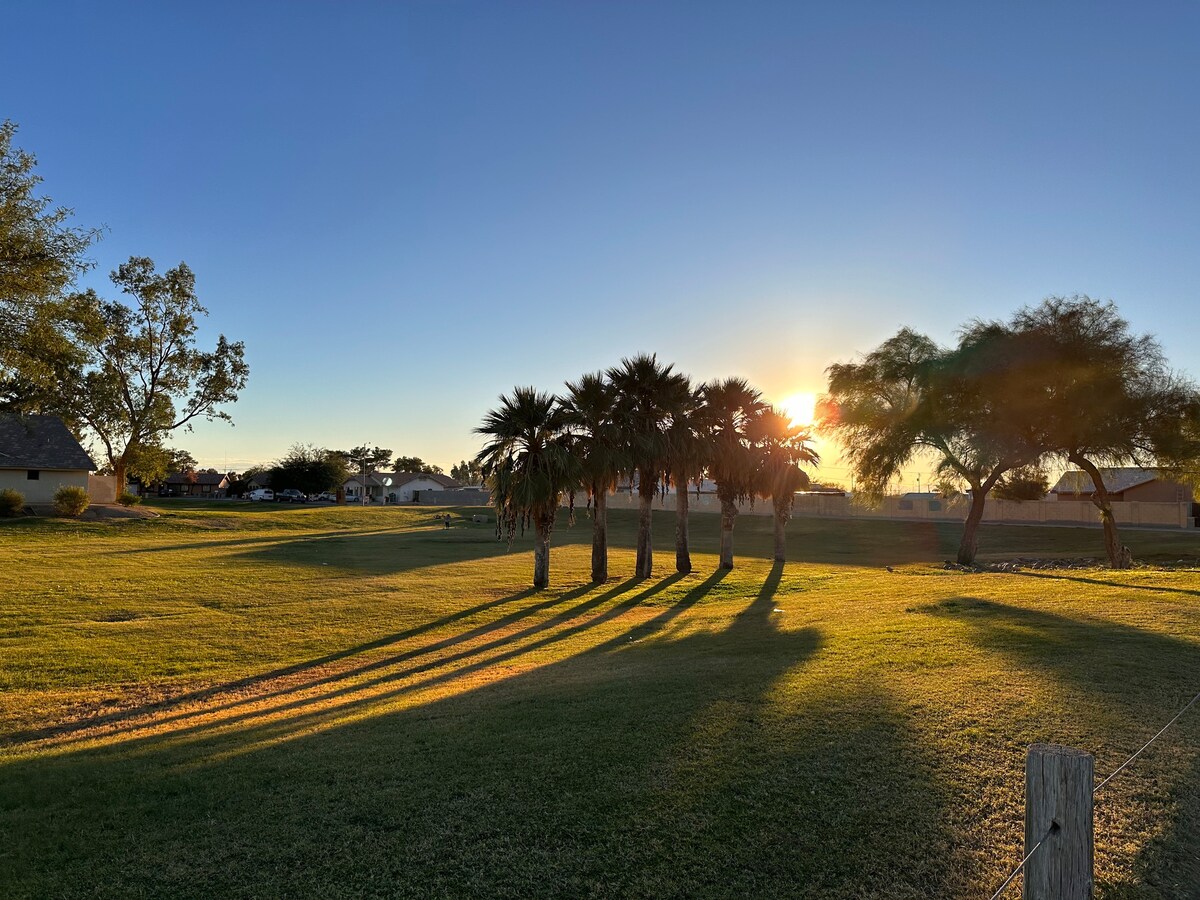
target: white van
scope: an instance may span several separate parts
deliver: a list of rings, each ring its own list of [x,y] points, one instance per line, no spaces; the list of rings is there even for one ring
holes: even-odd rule
[[[274,490],[266,488],[262,488],[251,491],[247,496],[248,499],[254,501],[273,501],[275,498]]]

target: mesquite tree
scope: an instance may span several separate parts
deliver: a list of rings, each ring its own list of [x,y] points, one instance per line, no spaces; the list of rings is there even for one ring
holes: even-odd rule
[[[1194,474],[1200,451],[1200,395],[1192,381],[1170,372],[1160,346],[1151,336],[1134,334],[1113,303],[1098,301],[1086,296],[1050,297],[1037,306],[1020,309],[1007,323],[974,323],[964,335],[964,341],[977,340],[995,347],[990,374],[997,392],[1006,398],[997,420],[1026,428],[1043,456],[1077,466],[1093,484],[1092,500],[1101,515],[1107,559],[1113,568],[1128,568],[1133,561],[1129,550],[1122,545],[1102,467],[1123,465],[1156,466],[1181,475]]]
[[[222,406],[235,402],[248,377],[242,342],[230,343],[222,333],[211,352],[196,348],[197,318],[208,314],[196,297],[194,275],[184,262],[159,275],[150,259],[133,257],[111,274],[112,281],[134,300],[134,305],[104,300],[91,291],[74,298],[65,328],[81,360],[60,374],[58,401],[66,415],[83,423],[99,440],[120,488],[124,485],[129,462],[144,445],[156,443],[175,429],[188,428],[197,419],[232,421]]]
[[[838,436],[863,495],[879,498],[905,465],[920,453],[933,453],[939,476],[955,475],[971,486],[971,501],[956,560],[961,564],[973,564],[977,551],[977,535],[988,494],[1007,471],[1035,461],[1037,454],[1027,429],[1018,428],[1012,416],[999,417],[1008,411],[1003,388],[996,382],[992,371],[996,346],[988,335],[967,335],[954,350],[942,348],[928,337],[905,328],[857,362],[830,365],[828,390],[819,407],[820,426]]]

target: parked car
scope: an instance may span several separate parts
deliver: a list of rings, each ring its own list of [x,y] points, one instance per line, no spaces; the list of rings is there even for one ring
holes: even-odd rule
[[[273,501],[276,495],[272,489],[264,488],[260,488],[252,491],[247,494],[247,499],[254,501]]]
[[[337,496],[335,492],[326,491],[319,494],[314,498],[317,501],[323,501],[336,502]]]
[[[307,502],[307,496],[303,493],[296,489],[284,489],[275,493],[275,500],[282,502]]]

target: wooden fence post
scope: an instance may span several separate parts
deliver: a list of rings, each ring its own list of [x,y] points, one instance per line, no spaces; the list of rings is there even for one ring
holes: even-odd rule
[[[1045,838],[1044,845],[1025,863],[1023,895],[1026,900],[1090,900],[1093,895],[1093,802],[1094,766],[1091,754],[1073,748],[1048,744],[1034,744],[1029,748],[1026,766],[1025,854],[1029,853],[1039,841]]]

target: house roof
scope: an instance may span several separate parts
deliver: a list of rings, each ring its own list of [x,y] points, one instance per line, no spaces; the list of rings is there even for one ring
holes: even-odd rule
[[[1118,493],[1137,486],[1158,480],[1160,476],[1157,470],[1137,467],[1100,469],[1105,489],[1110,493]],[[1090,494],[1095,490],[1090,476],[1080,470],[1072,470],[1064,473],[1050,491],[1056,494]]]
[[[48,415],[26,415],[0,414],[0,468],[81,470],[92,471],[96,469],[95,463],[72,434],[60,417]]]
[[[219,486],[226,480],[227,476],[220,473],[197,472],[193,473],[185,472],[181,473],[174,473],[168,476],[165,481],[168,484],[194,484]]]
[[[410,472],[398,472],[390,473],[382,472],[368,475],[366,481],[369,486],[385,486],[393,488],[398,488],[410,482],[420,479],[427,479],[432,480],[445,488],[454,488],[461,487],[460,483],[448,476],[430,473]],[[362,480],[361,473],[349,477],[345,484],[360,484]],[[390,479],[390,483],[384,481]]]

